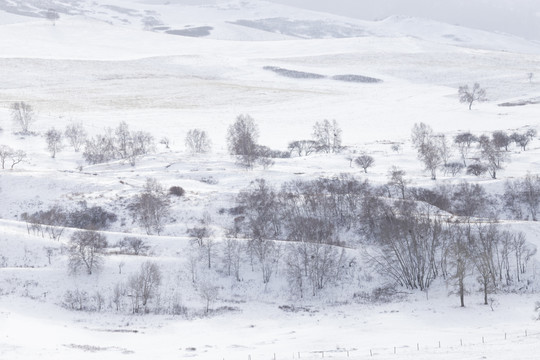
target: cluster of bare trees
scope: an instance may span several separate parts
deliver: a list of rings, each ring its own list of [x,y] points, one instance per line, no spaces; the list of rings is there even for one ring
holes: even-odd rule
[[[229,153],[235,156],[237,164],[247,169],[252,169],[257,163],[266,169],[274,164],[273,158],[281,158],[290,156],[289,152],[284,152],[273,150],[265,146],[258,144],[259,131],[258,126],[253,118],[249,115],[239,115],[234,123],[229,126],[227,134],[227,140]]]
[[[526,272],[529,261],[537,250],[527,244],[524,234],[503,230],[493,221],[473,221],[467,217],[456,218],[444,216],[416,202],[399,200],[393,204],[386,206],[385,215],[378,224],[376,241],[378,245],[368,253],[369,258],[375,265],[378,270],[386,274],[400,285],[412,289],[427,290],[433,281],[438,278],[444,279],[460,297],[461,306],[464,306],[464,297],[471,282],[475,280],[481,287],[485,304],[488,305],[488,296],[497,290],[521,282],[521,274]]]
[[[523,179],[510,180],[506,181],[504,195],[503,195],[505,207],[507,209],[518,219],[530,219],[534,221],[538,221],[538,213],[540,209],[540,176],[538,175],[527,174]]]
[[[273,150],[267,147],[258,144],[259,131],[258,126],[254,120],[250,115],[239,115],[234,123],[229,126],[228,131],[227,138],[229,153],[235,156],[239,165],[248,169],[252,169],[256,163],[266,168],[272,166],[275,162],[271,159],[278,158],[287,158],[294,154],[298,156],[306,156],[312,153],[320,152],[325,153],[337,153],[342,150],[341,139],[341,130],[336,120],[328,121],[330,120],[317,121],[313,127],[313,139],[309,140],[300,140],[289,143],[288,151],[283,151]],[[189,141],[192,142],[192,136],[189,136]],[[364,169],[372,165],[368,164]]]
[[[45,233],[52,239],[58,240],[66,227],[87,230],[101,230],[106,229],[117,220],[117,215],[99,206],[88,206],[86,202],[80,202],[77,208],[69,209],[56,205],[46,210],[42,210],[32,213],[22,213],[20,217],[27,225],[27,230],[29,234],[40,235],[43,237]]]
[[[103,261],[103,251],[107,248],[108,244],[105,236],[96,231],[83,230],[74,232],[70,238],[68,251],[69,257],[68,270],[69,268],[70,273],[77,273],[82,267],[89,276],[90,275],[101,268]]]
[[[478,176],[488,172],[492,179],[496,179],[498,171],[502,169],[504,164],[509,158],[509,148],[513,143],[525,152],[527,146],[536,135],[535,129],[529,129],[523,133],[516,132],[509,134],[503,131],[495,131],[489,135],[484,134],[479,136],[475,136],[469,132],[460,133],[453,138],[453,144],[450,144],[446,136],[441,134],[436,134],[430,126],[423,123],[418,123],[413,126],[411,138],[413,145],[417,151],[419,160],[425,165],[425,169],[429,171],[433,180],[437,178],[437,170],[442,169],[446,174],[457,175],[466,167],[467,174]],[[454,150],[458,152],[462,162],[451,161]],[[469,158],[474,161],[468,164]]]
[[[35,116],[33,108],[31,105],[23,101],[15,102],[10,105],[10,109],[13,123],[15,127],[19,128],[21,134],[26,135],[31,134],[30,130],[30,126],[35,120]]]
[[[104,134],[96,135],[92,138],[86,139],[83,154],[84,159],[90,164],[96,164],[118,159],[124,159],[129,161],[133,167],[138,156],[146,154],[152,151],[155,146],[153,137],[150,133],[142,131],[130,131],[127,123],[121,122],[116,129],[107,129]]]
[[[136,195],[129,205],[128,207],[134,221],[144,228],[147,234],[157,233],[159,235],[163,230],[170,212],[170,200],[167,193],[162,185],[158,183],[156,179],[148,178],[146,181],[141,193]]]
[[[198,129],[190,129],[186,135],[185,140],[185,144],[187,149],[193,154],[198,153],[205,153],[210,151],[212,146],[211,141],[206,131]]]
[[[264,282],[268,282],[275,271],[280,258],[285,259],[284,270],[292,290],[302,297],[308,290],[314,295],[329,282],[337,281],[346,275],[351,260],[343,250],[340,235],[350,231],[358,234],[371,247],[369,258],[379,272],[387,275],[399,285],[412,289],[427,290],[435,279],[442,278],[450,284],[462,298],[473,274],[482,288],[485,300],[493,291],[519,283],[535,250],[526,243],[524,234],[504,230],[493,220],[497,214],[497,199],[487,193],[481,185],[464,182],[454,185],[441,185],[432,189],[410,188],[403,172],[396,168],[389,175],[388,185],[373,188],[367,181],[361,182],[347,176],[303,182],[293,181],[285,183],[279,191],[260,178],[238,195],[233,230],[234,235],[247,237],[248,254],[252,263],[260,269]],[[524,184],[518,183],[521,194],[525,194]],[[286,247],[274,240],[287,240]],[[526,181],[531,182],[540,180],[530,177]]]
[[[341,138],[342,131],[336,120],[330,121],[326,119],[325,120],[316,122],[313,127],[312,139],[306,140],[299,140],[290,142],[288,148],[291,155],[295,154],[298,156],[306,156],[316,152],[329,153],[339,153],[342,149],[342,136]]]
[[[138,271],[131,274],[125,282],[121,282],[116,284],[109,295],[96,291],[91,295],[86,291],[77,289],[73,290],[68,290],[64,295],[63,306],[72,310],[83,311],[94,311],[98,312],[103,311],[109,308],[115,311],[128,311],[134,314],[148,314],[151,310],[151,304],[155,308],[160,307],[156,300],[160,294],[160,288],[162,281],[162,271],[156,263],[149,261],[145,261],[141,265]],[[92,261],[102,260],[101,257],[97,258],[93,258],[91,254],[92,246],[85,246],[83,251],[87,253],[85,258],[90,265]],[[82,262],[84,255],[80,255],[74,258],[73,262]],[[82,236],[90,238],[92,235],[87,234]],[[73,259],[70,258],[70,265]],[[94,263],[94,270],[97,263]]]

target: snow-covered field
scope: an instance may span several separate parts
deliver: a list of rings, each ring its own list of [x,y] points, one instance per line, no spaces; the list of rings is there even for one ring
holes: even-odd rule
[[[0,359],[172,358],[225,359],[357,358],[476,359],[537,359],[540,327],[534,320],[538,270],[537,255],[532,264],[529,289],[520,294],[497,294],[491,309],[472,284],[464,309],[443,281],[434,285],[428,293],[403,290],[402,299],[383,304],[357,303],[352,295],[387,281],[383,276],[367,277],[362,264],[347,285],[306,300],[291,299],[285,282],[276,281],[264,286],[246,262],[242,283],[216,273],[208,274],[221,288],[215,307],[223,310],[209,317],[203,316],[203,301],[190,282],[187,229],[196,225],[205,212],[212,215],[218,242],[232,220],[218,210],[234,206],[235,195],[259,177],[276,186],[292,179],[313,179],[346,173],[384,185],[390,166],[400,166],[415,186],[433,186],[409,140],[412,126],[421,121],[450,137],[464,130],[478,135],[496,130],[519,131],[529,128],[540,130],[538,105],[499,107],[499,103],[540,97],[540,80],[526,76],[540,68],[540,43],[419,19],[394,17],[375,23],[298,10],[264,1],[214,1],[206,5],[189,5],[189,1],[70,1],[5,1],[0,8],[0,143],[27,152],[26,160],[12,169],[0,169]],[[101,273],[68,275],[65,248],[71,228],[57,242],[28,232],[21,215],[58,205],[75,206],[81,200],[117,213],[119,220],[105,233],[112,244],[128,234],[141,235],[151,246],[150,256],[108,255]],[[333,118],[340,124],[347,153],[276,159],[273,168],[246,171],[237,166],[227,151],[226,130],[239,114],[250,114],[259,126],[261,144],[284,151],[290,141],[310,138],[314,122]],[[149,257],[163,270],[162,303],[175,302],[187,308],[189,315],[130,315],[120,312],[78,312],[61,308],[65,293],[77,289],[110,296],[115,283],[123,281]],[[91,136],[126,122],[131,129],[149,131],[157,140],[168,137],[171,148],[158,144],[155,152],[138,159],[136,166],[120,161],[90,165],[68,145],[52,160],[42,135],[50,128],[64,129],[71,121],[80,122]],[[173,219],[160,236],[146,236],[144,230],[132,222],[125,208],[128,199],[140,192],[147,177],[156,178],[164,187],[181,186],[187,195],[172,202]],[[526,152],[512,147],[511,159],[495,180],[467,175],[454,178],[439,174],[437,183],[477,182],[500,194],[505,180],[540,173],[540,140],[534,139]],[[31,128],[37,135],[20,135],[11,120],[9,105],[18,100],[33,105],[37,117]],[[183,145],[187,131],[194,128],[205,130],[214,144],[210,154],[191,155]],[[487,90],[488,102],[474,104],[472,111],[458,101],[457,87],[478,82]],[[540,226],[533,222],[506,220],[502,225],[525,232],[530,243],[540,247]],[[375,164],[366,175],[359,167],[350,167],[345,155],[366,153],[374,157]],[[320,79],[287,78],[264,69],[267,65],[326,76]],[[212,27],[208,36],[189,37],[167,34],[166,30]],[[381,83],[353,83],[334,80],[330,76],[351,74],[382,79]],[[55,25],[35,13],[56,7],[61,15]],[[142,20],[151,16],[160,22],[150,26]],[[362,261],[361,250],[350,249],[351,255]],[[390,148],[395,142],[403,146],[399,153]],[[285,311],[294,304],[297,311]]]

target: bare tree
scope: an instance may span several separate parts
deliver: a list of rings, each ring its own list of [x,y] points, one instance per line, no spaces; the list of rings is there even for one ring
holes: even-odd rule
[[[469,132],[465,132],[459,134],[454,137],[454,142],[458,148],[460,154],[462,158],[464,166],[468,166],[467,165],[466,161],[468,153],[473,143],[477,142],[478,138],[474,135]]]
[[[131,166],[135,166],[136,160],[138,156],[147,154],[152,151],[154,151],[155,146],[153,137],[150,133],[142,131],[135,131],[131,133],[130,141],[128,144],[128,148],[127,157],[129,161]]]
[[[11,167],[9,168],[13,169],[15,165],[19,164],[20,163],[26,158],[26,154],[24,151],[20,150],[16,150],[10,154],[11,162]]]
[[[369,256],[377,268],[401,285],[411,289],[427,290],[437,274],[436,263],[436,255],[439,251],[439,245],[442,234],[441,220],[424,215],[425,211],[412,201],[397,201],[395,206],[379,223],[379,240],[382,246]]]
[[[317,151],[317,142],[313,140],[297,140],[299,141],[294,141],[289,143],[288,148],[291,153],[295,152],[299,156],[307,156]]]
[[[11,157],[14,152],[14,150],[10,147],[6,145],[0,145],[0,161],[2,169],[5,169],[5,163],[7,159]]]
[[[487,100],[486,93],[485,89],[481,88],[479,84],[476,82],[470,90],[468,85],[460,86],[458,90],[459,99],[461,103],[468,103],[470,111],[474,102],[482,102]]]
[[[478,230],[472,237],[471,259],[478,274],[477,281],[482,288],[484,299],[484,304],[488,306],[488,295],[494,291],[496,286],[496,269],[494,265],[493,259],[495,255],[496,243],[498,241],[497,234],[494,223],[485,227],[481,225]]]
[[[522,150],[526,152],[526,148],[536,135],[536,130],[532,129],[530,129],[525,133],[520,133],[514,132],[511,136],[510,134],[510,139],[518,145],[519,145]]]
[[[94,271],[99,269],[103,260],[103,251],[107,246],[107,241],[105,236],[95,231],[75,231],[70,239],[68,251],[69,253],[69,269],[71,273],[75,273],[82,267],[86,269],[87,274],[91,275]]]
[[[373,157],[369,155],[364,154],[354,159],[355,164],[356,164],[364,169],[364,172],[367,173],[367,169],[373,165],[375,161]]]
[[[522,218],[524,213],[528,213],[533,221],[537,221],[538,217],[537,215],[540,208],[540,175],[535,175],[527,174],[523,180],[506,181],[505,186],[504,199],[506,208],[510,210],[517,218]]]
[[[336,120],[330,121],[326,119],[325,120],[316,122],[313,128],[313,137],[317,144],[318,149],[323,152],[330,153],[338,153],[341,149],[341,135],[342,131],[339,126]]]
[[[417,149],[419,149],[429,142],[434,135],[433,129],[428,125],[422,122],[414,124],[411,133],[411,139],[413,146]]]
[[[228,276],[234,276],[237,281],[241,281],[240,273],[240,269],[242,261],[242,255],[244,248],[241,242],[235,239],[227,239],[223,242],[222,249],[222,259],[223,265]]]
[[[245,223],[244,230],[250,238],[267,239],[274,239],[280,231],[279,210],[279,204],[276,190],[263,179],[257,179],[251,183],[250,187],[240,192],[237,197],[237,204],[244,209],[245,218],[244,223]]]
[[[465,217],[467,221],[472,217],[491,216],[490,212],[494,207],[494,202],[482,185],[478,184],[472,184],[464,181],[456,186],[451,196],[451,207],[450,211],[454,214],[460,216]]]
[[[21,101],[22,102],[15,102],[10,105],[12,119],[15,125],[21,129],[22,134],[29,134],[29,127],[31,123],[35,121],[33,107],[25,102]]]
[[[330,283],[340,280],[342,274],[341,270],[349,260],[345,255],[344,249],[339,250],[334,246],[321,243],[311,242],[302,242],[288,247],[286,257],[286,270],[290,288],[299,292],[302,298],[307,286],[311,288],[311,295],[314,296],[323,289]]]
[[[508,151],[508,146],[511,144],[512,140],[510,136],[506,133],[503,131],[495,131],[491,134],[492,136],[492,140],[493,144],[496,148],[500,149],[504,148],[505,151]]]
[[[442,166],[445,173],[446,174],[451,174],[451,176],[455,176],[461,172],[465,166],[460,162],[449,162]]]
[[[150,300],[158,295],[159,289],[162,279],[162,274],[158,265],[154,262],[146,261],[141,266],[139,272],[130,276],[128,283],[128,289],[132,303],[132,313],[140,313],[143,309],[145,314],[149,312],[148,307]]]
[[[388,172],[387,179],[388,177],[388,185],[396,190],[399,196],[404,200],[406,197],[406,191],[407,187],[410,182],[410,180],[405,179],[406,172],[403,170],[395,166],[393,166]]]
[[[446,145],[446,140],[443,138],[442,140],[434,135],[433,130],[429,126],[424,123],[416,123],[413,127],[411,135],[411,138],[413,145],[418,151],[418,158],[424,163],[426,170],[430,171],[432,180],[436,180],[436,171],[439,166],[443,164],[448,155],[448,153],[443,154],[443,150],[448,152],[448,148]]]
[[[86,162],[90,164],[94,164],[103,163],[117,158],[117,150],[115,142],[115,138],[112,129],[107,129],[106,133],[94,136],[94,137],[86,139],[85,144],[85,148],[82,155]]]
[[[238,164],[249,169],[253,167],[258,157],[258,146],[257,141],[259,134],[258,127],[253,118],[249,115],[239,115],[234,123],[229,126],[227,137],[229,153],[236,156]]]
[[[47,148],[51,154],[51,158],[55,158],[57,152],[59,152],[62,148],[62,132],[57,130],[53,127],[46,132],[45,136],[47,144]]]
[[[211,303],[212,303],[218,298],[219,294],[219,287],[215,285],[207,278],[201,280],[197,285],[197,289],[199,294],[205,302],[205,314],[209,313]]]
[[[211,142],[206,132],[206,131],[198,129],[192,129],[187,132],[185,140],[185,144],[188,149],[191,153],[205,153],[210,151],[211,147]]]
[[[118,244],[118,245],[123,253],[131,254],[136,255],[146,255],[150,248],[143,239],[138,237],[129,236],[123,238]]]
[[[154,179],[148,178],[144,186],[142,193],[136,196],[129,206],[132,217],[134,221],[139,223],[146,231],[148,235],[155,231],[159,235],[164,228],[166,220],[169,214],[170,208],[170,201],[163,187]]]
[[[441,149],[437,146],[436,142],[430,140],[418,149],[418,158],[424,163],[426,170],[430,170],[431,178],[432,180],[436,180],[436,172],[439,167],[443,164],[443,159],[441,155]]]
[[[73,122],[67,125],[65,130],[64,135],[68,140],[69,143],[73,148],[75,152],[78,152],[82,146],[86,142],[87,134],[81,122],[77,123]]]
[[[480,176],[488,172],[488,167],[484,164],[480,162],[476,162],[472,164],[468,164],[466,174],[471,175]]]
[[[479,138],[480,156],[486,163],[488,171],[493,179],[496,179],[497,171],[502,168],[502,163],[507,159],[507,155],[504,151],[500,150],[488,136],[483,135]]]
[[[461,308],[465,306],[464,298],[467,292],[465,281],[470,272],[472,264],[470,249],[468,244],[469,244],[470,225],[463,225],[457,222],[451,224],[449,229],[450,243],[448,255],[450,260],[449,262],[452,269],[452,273],[448,280],[454,289],[454,293],[457,293],[460,299]]]
[[[197,245],[202,254],[206,260],[208,268],[212,268],[212,260],[216,254],[216,248],[217,243],[213,237],[213,232],[209,225],[210,221],[204,218],[201,222],[201,226],[188,229],[188,233],[192,238],[192,242]]]

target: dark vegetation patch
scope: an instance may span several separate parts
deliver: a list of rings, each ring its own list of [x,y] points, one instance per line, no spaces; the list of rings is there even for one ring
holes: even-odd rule
[[[540,104],[540,97],[536,97],[538,98],[525,99],[508,102],[498,104],[498,106],[508,107],[517,106],[522,106],[529,105]]]
[[[326,76],[314,73],[311,73],[293,70],[278,67],[270,66],[266,66],[262,68],[265,70],[271,71],[279,75],[291,78],[308,79],[318,79],[325,78]]]
[[[362,28],[348,24],[333,23],[319,20],[294,20],[278,17],[276,18],[270,18],[254,20],[247,20],[241,19],[230,23],[237,25],[253,28],[264,31],[302,38],[343,38],[365,36],[366,32]]]
[[[300,79],[320,79],[329,78],[333,80],[349,82],[360,83],[378,83],[383,81],[380,79],[370,77],[361,75],[348,74],[340,75],[336,75],[329,77],[320,74],[300,71],[283,68],[279,67],[271,66],[264,66],[263,69],[266,70],[271,71],[279,75],[286,77]]]
[[[168,34],[184,36],[193,37],[202,37],[210,35],[211,31],[214,27],[206,26],[202,26],[200,27],[196,27],[184,29],[169,30],[165,31]]]
[[[313,308],[302,306],[286,305],[282,305],[277,308],[285,312],[299,313],[297,312],[317,313],[319,311],[315,310],[311,309]]]
[[[365,76],[359,75],[350,74],[346,74],[344,75],[336,75],[331,77],[331,79],[335,80],[348,82],[363,83],[378,83],[383,81],[380,79]]]
[[[185,195],[185,191],[182,187],[178,186],[173,186],[169,188],[169,194],[172,195],[179,197],[181,197]]]

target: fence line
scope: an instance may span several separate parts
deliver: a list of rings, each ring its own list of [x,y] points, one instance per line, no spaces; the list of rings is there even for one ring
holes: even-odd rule
[[[235,360],[271,360],[308,359],[306,360],[329,358],[348,359],[346,358],[363,359],[371,359],[376,360],[378,356],[389,355],[411,354],[415,352],[432,351],[436,351],[440,349],[458,349],[464,347],[468,347],[489,344],[499,344],[505,341],[511,341],[519,339],[540,337],[540,332],[532,332],[526,329],[519,332],[506,332],[497,336],[493,335],[489,336],[484,335],[470,341],[463,337],[459,339],[459,342],[445,344],[444,342],[440,341],[433,343],[428,342],[424,343],[420,342],[416,342],[413,346],[407,345],[390,345],[383,347],[366,347],[358,348],[354,347],[329,350],[321,350],[299,351],[287,354],[276,352],[268,356],[257,354],[257,356],[253,356],[249,354],[242,358],[237,353],[234,357]],[[226,358],[219,358],[223,360],[229,360]]]

